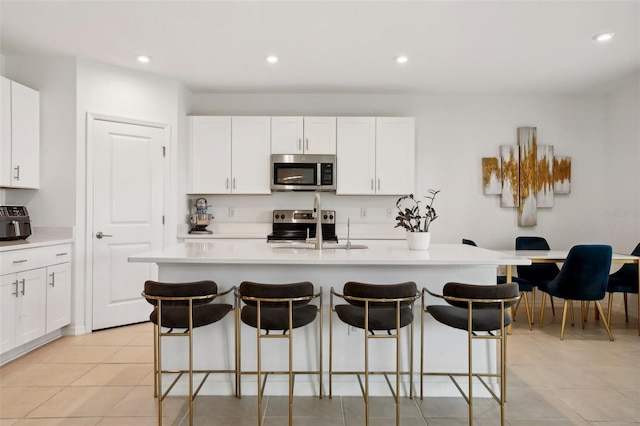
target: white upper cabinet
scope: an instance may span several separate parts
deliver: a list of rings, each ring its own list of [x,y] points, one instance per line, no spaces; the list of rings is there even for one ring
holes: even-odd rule
[[[189,118],[191,149],[191,194],[270,194],[269,178],[270,174],[270,117],[238,117],[194,116]]]
[[[338,117],[337,122],[337,168],[336,175],[337,185],[336,192],[343,195],[358,194],[375,194],[376,164],[375,137],[375,117]]]
[[[205,116],[194,116],[189,118],[191,158],[191,193],[205,193],[218,194],[231,193],[231,117]]]
[[[303,117],[286,117],[271,117],[271,153],[276,154],[301,154],[304,152],[303,143],[304,136],[303,125]]]
[[[311,154],[336,155],[336,117],[272,117],[271,120],[272,127],[271,132],[271,153],[276,154]]]
[[[232,193],[239,194],[270,194],[270,153],[271,149],[270,142],[270,117],[233,117],[232,122]]]
[[[411,117],[385,117],[376,119],[376,195],[401,195],[415,192],[415,119]]]
[[[39,92],[0,76],[0,186],[4,187],[27,188],[35,189],[39,188],[39,173],[40,131]]]
[[[415,188],[415,120],[410,117],[339,117],[337,128],[337,195],[399,195],[413,193]]]

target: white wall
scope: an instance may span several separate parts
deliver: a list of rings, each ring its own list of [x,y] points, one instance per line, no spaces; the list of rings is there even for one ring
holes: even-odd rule
[[[433,226],[433,241],[437,243],[459,242],[462,237],[473,239],[480,245],[492,248],[512,249],[516,235],[541,235],[548,239],[552,247],[565,248],[577,243],[609,242],[609,234],[602,221],[602,214],[607,206],[604,199],[606,170],[601,166],[605,148],[605,117],[604,102],[601,97],[586,97],[481,94],[475,95],[444,94],[436,95],[353,95],[195,94],[188,111],[189,115],[303,115],[412,116],[416,117],[417,167],[416,195],[423,196],[430,187],[442,190],[435,205],[440,217]],[[557,197],[553,209],[538,209],[538,226],[530,228],[517,227],[515,209],[499,208],[499,197],[482,195],[481,174],[481,157],[498,156],[500,144],[517,144],[516,129],[520,126],[536,126],[538,130],[538,143],[554,145],[556,155],[571,155],[573,163],[572,194]],[[207,196],[217,222],[254,221],[270,222],[270,210],[276,208],[311,208],[311,194],[294,193],[265,196]],[[323,208],[336,208],[339,222],[345,222],[348,216],[357,222],[378,223],[393,227],[395,222],[386,218],[386,208],[395,206],[396,197],[355,197],[323,195]],[[228,207],[236,207],[236,219],[227,218]],[[360,207],[368,208],[367,220],[360,219]],[[184,157],[180,163],[183,168],[188,167]],[[189,202],[183,204],[186,213]]]
[[[605,165],[607,172],[606,208],[601,216],[601,220],[608,231],[610,238],[614,243],[614,249],[621,253],[630,253],[640,241],[640,74],[634,80],[612,93],[606,98],[607,112],[606,117],[607,135]]]

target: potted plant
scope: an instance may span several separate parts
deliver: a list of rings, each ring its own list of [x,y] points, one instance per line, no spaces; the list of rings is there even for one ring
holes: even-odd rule
[[[430,235],[429,228],[431,224],[438,216],[433,206],[436,195],[441,191],[430,189],[425,197],[429,201],[424,205],[424,209],[421,209],[421,201],[417,200],[413,194],[403,196],[398,199],[396,203],[396,207],[398,211],[396,227],[402,227],[406,229],[407,233],[407,241],[410,249],[419,250],[424,250],[428,249],[430,241]]]

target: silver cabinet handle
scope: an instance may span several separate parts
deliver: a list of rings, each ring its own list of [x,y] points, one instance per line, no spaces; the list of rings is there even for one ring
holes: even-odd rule
[[[12,293],[13,296],[14,294],[17,299],[18,295],[18,286],[19,282],[17,279],[16,281],[11,284],[14,285],[15,285],[15,293]]]
[[[113,235],[107,234],[105,234],[101,231],[100,231],[96,233],[96,238],[101,239],[104,237],[113,237]]]
[[[25,294],[26,280],[27,279],[23,279],[21,280],[22,282],[22,289],[21,293],[24,297]]]
[[[225,189],[229,189],[229,178],[226,178],[225,187]]]
[[[232,181],[232,189],[236,189],[236,178],[233,178]]]
[[[51,279],[50,284],[48,284],[52,287],[55,287],[55,272],[52,272],[50,275]]]
[[[69,254],[66,252],[60,252],[62,253],[57,253],[56,256],[64,256]]]
[[[308,150],[309,148],[309,140],[310,139],[306,138],[306,145],[305,149]]]
[[[371,189],[373,192],[374,188],[374,180],[372,177],[371,182]]]
[[[378,179],[377,182],[377,190],[381,190],[380,189],[381,184],[380,183],[381,179]]]
[[[14,168],[16,172],[16,174],[14,178],[16,180],[20,180],[20,167],[19,165]]]
[[[302,142],[301,138],[298,138],[298,150],[301,151],[302,149]]]
[[[22,260],[16,260],[12,262],[15,264],[16,264],[28,262],[28,259],[20,259]]]

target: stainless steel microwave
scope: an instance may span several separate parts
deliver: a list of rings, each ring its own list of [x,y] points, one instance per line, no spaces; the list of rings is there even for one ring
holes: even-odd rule
[[[336,155],[315,155],[296,154],[288,155],[272,154],[271,159],[271,191],[336,191]]]

